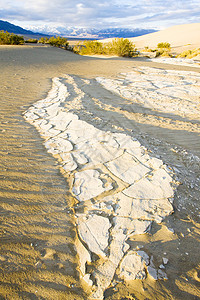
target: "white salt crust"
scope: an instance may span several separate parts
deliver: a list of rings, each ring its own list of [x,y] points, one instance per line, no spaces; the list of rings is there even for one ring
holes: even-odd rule
[[[188,118],[192,118],[195,115],[200,114],[199,98],[200,90],[200,74],[196,72],[158,69],[146,67],[139,67],[141,68],[136,68],[131,72],[127,73],[123,73],[116,79],[109,79],[98,76],[97,80],[103,87],[117,94],[133,103],[136,103],[146,108],[160,112],[173,114]]]
[[[157,270],[150,263],[148,255],[143,251],[131,251],[127,242],[129,237],[138,234],[143,234],[149,231],[153,221],[160,223],[165,217],[173,212],[172,201],[173,195],[172,178],[162,161],[149,155],[147,150],[136,140],[125,134],[99,130],[92,125],[82,120],[76,115],[68,111],[65,106],[69,97],[73,98],[76,104],[81,106],[81,100],[84,94],[71,76],[66,76],[66,85],[58,78],[54,78],[52,88],[46,99],[37,102],[26,111],[24,115],[25,119],[36,127],[45,141],[45,146],[48,152],[58,158],[62,168],[72,179],[71,191],[78,203],[78,207],[84,203],[84,211],[76,214],[78,239],[77,244],[77,250],[80,260],[80,275],[85,282],[92,287],[91,299],[103,299],[103,294],[105,290],[111,283],[115,274],[125,281],[137,279],[145,279],[148,268],[151,274],[156,273],[156,278],[164,278],[163,272],[159,277]],[[116,86],[111,81],[103,79],[97,79],[106,86]],[[74,94],[68,92],[67,83],[71,84],[74,88]],[[92,253],[99,257],[97,266],[92,259]],[[125,76],[131,80],[138,77],[132,73]],[[86,263],[91,263],[91,270],[87,274],[86,269]],[[163,86],[172,86],[167,82],[161,82]],[[83,84],[90,84],[90,81],[82,80]],[[160,78],[153,69],[154,77]],[[147,75],[144,67],[142,77]],[[143,89],[139,79],[137,83]],[[159,78],[157,85],[162,85]],[[118,88],[121,89],[121,83]]]
[[[200,67],[200,63],[199,59],[197,60],[195,60],[195,56],[193,59],[181,58],[177,58],[163,57],[159,57],[157,58],[150,58],[149,60],[154,62],[161,63],[177,65],[192,67],[196,67],[198,68]]]

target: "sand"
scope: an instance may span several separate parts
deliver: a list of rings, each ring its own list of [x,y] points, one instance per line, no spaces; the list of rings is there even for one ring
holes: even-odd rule
[[[199,74],[197,69],[181,66],[158,64],[142,60],[85,58],[59,49],[44,47],[32,47],[25,46],[21,47],[0,47],[1,69],[1,147],[0,158],[2,167],[1,176],[1,242],[0,246],[1,262],[0,295],[7,299],[30,299],[35,297],[48,299],[87,299],[87,289],[79,279],[79,262],[75,247],[76,233],[73,206],[75,200],[69,189],[67,181],[63,176],[55,158],[46,152],[42,140],[36,130],[23,119],[22,113],[32,104],[46,96],[51,87],[51,79],[56,76],[61,77],[70,73],[79,87],[81,83],[80,77],[92,80],[92,87],[84,87],[84,91],[89,94],[88,100],[84,102],[84,109],[80,112],[79,117],[97,128],[122,133],[135,138],[151,152],[174,170],[176,179],[180,182],[174,200],[174,213],[159,224],[154,223],[150,234],[134,236],[129,242],[131,249],[142,247],[157,267],[164,263],[163,258],[168,260],[165,270],[169,280],[154,281],[150,276],[143,280],[133,280],[127,283],[119,282],[105,291],[105,299],[137,298],[142,299],[194,299],[199,296],[198,285],[199,281],[198,252],[199,233],[198,206],[198,161],[200,150],[198,131],[198,118],[151,110],[135,103],[131,108],[129,101],[104,89],[93,79],[99,76],[116,80],[119,73],[133,72],[133,67],[149,66],[172,70],[193,71]]]
[[[178,54],[186,50],[190,50],[195,49],[200,47],[200,41],[199,37],[200,27],[200,23],[191,23],[193,24],[176,25],[160,31],[153,33],[133,38],[128,39],[133,42],[138,50],[145,49],[143,48],[148,46],[148,47],[152,49],[156,48],[158,43],[165,42],[171,43],[170,44],[172,49],[172,53],[174,54]],[[104,39],[106,40],[102,40],[102,42],[107,42],[111,40],[112,39]]]
[[[148,46],[151,48],[156,48],[157,44],[161,42],[167,42],[171,44],[172,50],[178,53],[180,53],[185,50],[199,48],[200,46],[199,37],[200,27],[200,23],[195,23],[191,24],[188,24],[173,26],[163,30],[136,38],[132,38],[131,40],[135,43],[136,47],[143,47]]]

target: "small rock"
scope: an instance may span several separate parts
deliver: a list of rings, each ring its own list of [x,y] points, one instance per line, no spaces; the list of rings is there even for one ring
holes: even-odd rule
[[[123,259],[120,266],[120,272],[119,277],[122,278],[127,281],[131,280],[140,279],[144,279],[146,276],[144,266],[144,261],[142,257],[136,254],[138,253],[131,251],[123,258]]]
[[[166,265],[167,264],[169,260],[167,258],[163,258],[163,263]]]
[[[165,269],[165,267],[162,263],[159,267],[161,269]]]
[[[85,220],[79,216],[78,217],[78,230],[81,238],[88,246],[90,250],[91,251],[95,253],[104,257],[105,257],[105,253],[104,251],[108,244],[109,233],[109,229],[111,225],[107,217],[98,216],[94,214],[95,215],[90,215],[87,220]]]
[[[159,279],[158,278],[156,269],[151,266],[148,266],[147,269],[148,272],[151,277],[155,280]]]
[[[90,274],[86,274],[83,278],[83,279],[88,285],[92,287],[93,283],[93,282],[90,278]]]
[[[158,279],[163,279],[167,280],[168,278],[165,272],[161,270],[158,270]]]
[[[137,250],[137,254],[142,257],[142,258],[145,262],[146,265],[149,265],[149,256],[143,251],[139,250],[138,252]]]
[[[168,228],[169,231],[173,233],[174,233],[174,229],[172,228]]]

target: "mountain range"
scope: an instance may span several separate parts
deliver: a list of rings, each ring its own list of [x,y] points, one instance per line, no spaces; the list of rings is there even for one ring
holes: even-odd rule
[[[70,27],[60,26],[54,27],[45,25],[45,26],[36,27],[34,26],[29,26],[28,28],[34,32],[36,31],[45,34],[51,35],[55,35],[55,34],[71,38],[83,38],[100,39],[117,37],[122,38],[120,37],[127,38],[134,37],[156,32],[156,30],[150,29],[144,29],[138,28],[134,29],[122,28],[103,28],[105,29],[89,28]]]
[[[126,38],[135,37],[151,33],[157,31],[153,29],[145,29],[139,28],[135,29],[119,28],[108,28],[104,29],[90,28],[85,28],[58,26],[46,26],[48,25],[42,26],[29,26],[25,29],[19,26],[17,26],[6,21],[0,20],[0,30],[8,31],[10,33],[18,34],[28,36],[39,36],[58,35],[70,38],[91,39],[100,39],[117,37],[122,38],[120,37]]]
[[[6,21],[4,21],[0,20],[0,30],[6,31],[10,33],[18,34],[23,35],[34,35],[38,33],[35,33],[29,30],[23,29],[22,27],[18,26],[17,26]]]

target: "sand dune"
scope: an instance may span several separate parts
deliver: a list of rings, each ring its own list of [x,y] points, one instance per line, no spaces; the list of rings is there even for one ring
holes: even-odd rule
[[[132,41],[138,46],[147,46],[154,47],[160,42],[168,42],[173,46],[171,47],[176,47],[185,46],[189,44],[193,47],[200,46],[200,23],[195,23],[193,24],[189,24],[174,26],[158,32],[142,36],[135,38],[131,38]]]
[[[151,48],[155,48],[159,42],[168,42],[171,44],[172,48],[178,52],[180,52],[185,49],[193,49],[199,47],[200,47],[200,23],[195,23],[191,24],[187,24],[174,26],[161,31],[149,34],[134,38],[130,38],[131,41],[135,44],[137,48],[142,48],[146,46],[148,46]],[[107,39],[103,42],[107,42],[112,39]]]

